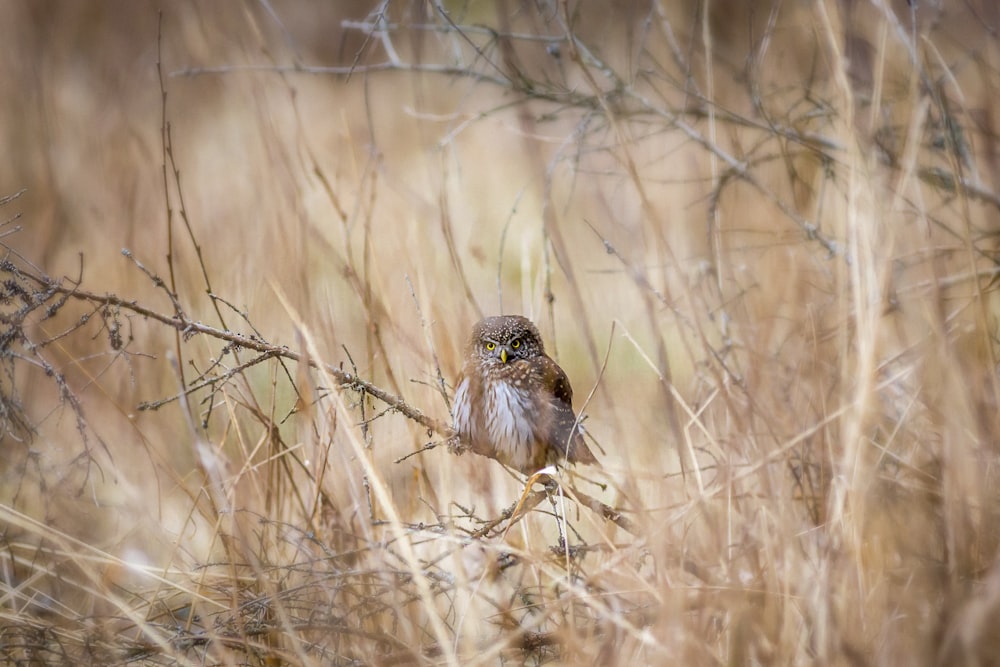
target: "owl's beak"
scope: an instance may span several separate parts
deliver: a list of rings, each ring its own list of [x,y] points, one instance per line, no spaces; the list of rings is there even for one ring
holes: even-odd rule
[[[507,361],[507,350],[506,346],[502,346],[500,350],[500,358],[501,362],[505,364]]]

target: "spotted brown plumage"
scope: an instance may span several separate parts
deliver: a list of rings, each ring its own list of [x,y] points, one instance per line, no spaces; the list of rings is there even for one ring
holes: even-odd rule
[[[474,326],[465,351],[465,363],[457,387],[452,415],[455,430],[461,443],[478,453],[495,459],[526,474],[530,474],[549,464],[582,463],[598,463],[586,444],[572,407],[572,389],[566,374],[546,353],[539,333],[532,321],[520,316],[496,316],[483,319]]]

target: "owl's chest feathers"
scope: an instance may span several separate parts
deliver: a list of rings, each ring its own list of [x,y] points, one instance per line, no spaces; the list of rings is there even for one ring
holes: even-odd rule
[[[531,393],[528,374],[506,374],[502,378],[487,372],[482,379],[471,380],[468,376],[457,387],[453,418],[457,432],[467,437],[475,450],[484,450],[500,460],[518,468],[523,468],[533,462],[533,452],[540,434],[536,433],[535,426],[539,424],[538,403]]]
[[[528,455],[527,450],[535,440],[534,425],[537,421],[534,407],[535,403],[527,388],[507,381],[494,381],[486,384],[484,394],[484,422],[490,438],[501,457],[505,455],[515,458]]]

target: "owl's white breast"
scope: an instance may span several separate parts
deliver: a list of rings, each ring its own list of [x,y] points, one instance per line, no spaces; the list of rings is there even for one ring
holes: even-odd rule
[[[452,409],[453,429],[459,433],[465,435],[470,435],[472,430],[471,415],[471,407],[469,398],[469,387],[470,383],[468,378],[464,378],[459,384],[456,390]]]
[[[533,425],[536,420],[532,410],[532,403],[529,393],[506,382],[492,382],[487,384],[485,400],[485,424],[499,459],[517,468],[522,468],[528,465],[531,451],[535,438]]]
[[[517,385],[502,381],[485,383],[481,404],[474,405],[471,379],[467,377],[461,380],[456,389],[452,410],[453,427],[474,449],[495,457],[499,460],[518,469],[529,467],[532,447],[536,439],[533,425],[537,420],[529,393]]]

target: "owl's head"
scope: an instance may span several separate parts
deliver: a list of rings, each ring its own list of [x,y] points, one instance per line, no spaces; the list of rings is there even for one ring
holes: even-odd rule
[[[490,365],[504,365],[520,359],[529,359],[544,353],[543,344],[538,330],[530,320],[521,316],[494,316],[483,319],[476,324],[469,342],[468,356],[475,357]]]

